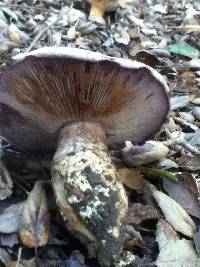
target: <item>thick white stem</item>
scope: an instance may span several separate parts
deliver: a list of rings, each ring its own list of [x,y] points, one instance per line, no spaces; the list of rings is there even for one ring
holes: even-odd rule
[[[87,244],[92,243],[93,248],[98,256],[100,264],[108,267],[114,259],[118,256],[121,250],[123,241],[123,220],[127,211],[127,197],[123,186],[118,176],[117,172],[108,155],[108,151],[104,142],[105,136],[100,125],[93,123],[74,123],[64,128],[61,133],[58,148],[55,154],[52,167],[52,181],[58,204],[61,210],[63,216],[70,226],[71,230],[77,233],[77,237]]]

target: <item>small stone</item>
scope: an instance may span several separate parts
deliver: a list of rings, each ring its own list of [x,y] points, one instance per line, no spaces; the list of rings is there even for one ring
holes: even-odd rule
[[[168,147],[159,142],[153,141],[147,141],[144,145],[140,146],[134,146],[130,143],[128,141],[126,146],[122,151],[122,156],[124,161],[128,166],[132,166],[134,167],[149,163],[154,162],[161,159],[162,158],[166,157],[169,151]]]

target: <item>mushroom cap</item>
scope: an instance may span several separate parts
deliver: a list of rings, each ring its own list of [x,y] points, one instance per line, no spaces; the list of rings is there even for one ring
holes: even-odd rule
[[[108,143],[112,143],[130,140],[139,143],[144,141],[155,134],[160,128],[169,110],[169,103],[167,93],[168,88],[162,76],[150,67],[143,64],[126,59],[109,57],[99,53],[76,48],[56,47],[48,47],[38,49],[29,53],[19,54],[13,58],[18,62],[8,68],[0,75],[0,135],[21,149],[38,150],[43,150],[55,148],[60,129],[71,122],[84,121],[90,121],[99,122],[105,131]]]

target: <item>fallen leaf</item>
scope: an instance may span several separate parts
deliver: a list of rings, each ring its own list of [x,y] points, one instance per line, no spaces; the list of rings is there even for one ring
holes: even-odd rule
[[[4,163],[0,162],[0,200],[3,200],[10,196],[12,194],[13,184],[12,178],[10,176],[6,168],[3,164]]]
[[[144,183],[144,181],[143,177],[140,172],[133,168],[120,168],[117,170],[121,179],[124,184],[125,185],[130,188],[134,190],[139,190],[143,187]]]
[[[199,199],[200,195],[199,189],[198,186],[197,180],[193,174],[186,172],[178,172],[180,173],[176,173],[176,178],[177,176],[178,180],[179,183],[183,183],[188,189],[189,190],[194,194],[197,199]]]
[[[199,54],[198,50],[190,45],[186,44],[174,44],[172,45],[168,48],[169,52],[180,55],[185,56],[191,58],[198,58]]]
[[[169,180],[176,181],[177,179],[176,175],[175,175],[170,172],[165,170],[152,168],[144,167],[139,167],[138,169],[144,174],[152,175],[157,177],[164,178]]]
[[[42,185],[42,181],[37,181],[33,189],[30,193],[23,207],[19,227],[19,232],[20,238],[23,244],[28,247],[32,248],[33,247],[37,248],[39,246],[45,246],[48,241],[49,229],[50,225],[50,221],[45,191]]]
[[[159,248],[159,254],[155,263],[157,267],[187,267],[200,266],[200,260],[197,255],[193,247],[193,245],[192,241],[184,239],[180,239],[176,232],[173,229],[166,221],[162,220],[160,220],[157,225],[156,236],[156,241],[158,242]]]
[[[141,51],[136,54],[136,60],[152,67],[154,67],[154,66],[159,64],[160,62],[158,58],[154,55],[149,52],[148,52],[144,50]]]
[[[189,24],[187,25],[179,27],[181,28],[179,29],[186,33],[196,32],[200,32],[200,25],[193,24],[195,25],[191,24],[192,25]]]
[[[23,205],[24,202],[19,202],[19,203],[12,205],[8,208],[3,211],[0,215],[0,232],[3,233],[11,233],[18,232],[19,225],[19,221]]]
[[[170,159],[166,158],[164,158],[160,160],[156,165],[159,169],[161,168],[166,170],[171,169],[177,169],[179,168],[178,164],[174,161]]]
[[[175,230],[183,234],[188,237],[193,238],[193,234],[196,227],[195,224],[191,218],[185,210],[174,200],[168,196],[164,193],[158,190],[154,187],[150,186],[151,189],[154,197],[162,211],[167,221],[172,225]]]
[[[198,199],[194,193],[187,187],[186,187],[184,183],[178,183],[173,181],[169,181],[165,179],[163,179],[163,186],[165,190],[166,190],[170,197],[174,199],[177,203],[181,205],[181,207],[185,209],[189,214],[196,217],[200,219],[200,208],[199,204]]]
[[[126,224],[129,224],[140,225],[143,221],[151,219],[158,219],[162,216],[161,215],[158,209],[151,205],[144,205],[140,203],[133,203],[129,208],[125,220]]]
[[[181,168],[187,171],[196,171],[200,170],[200,155],[192,155],[186,154],[188,155],[183,155],[179,158],[176,159],[177,162]]]
[[[3,264],[5,266],[7,266],[8,263],[11,259],[10,255],[7,251],[6,249],[0,248],[0,262],[0,266],[2,266],[1,264]]]
[[[176,84],[175,89],[174,87],[173,91],[185,93],[193,93],[198,92],[198,84],[196,78],[197,78],[194,72],[189,70],[187,70],[182,72],[177,75]]]
[[[194,243],[196,250],[197,253],[200,258],[200,228],[198,224],[197,230],[194,232]]]
[[[19,244],[18,233],[13,233],[9,234],[1,234],[0,237],[0,246],[3,246],[10,247],[10,248],[17,244]]]

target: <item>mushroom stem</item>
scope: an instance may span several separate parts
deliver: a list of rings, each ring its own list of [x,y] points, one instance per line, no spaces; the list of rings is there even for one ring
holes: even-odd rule
[[[122,248],[124,230],[123,227],[123,220],[127,211],[127,197],[123,186],[108,154],[108,150],[105,144],[106,137],[102,128],[98,123],[86,122],[78,122],[65,126],[61,131],[57,150],[54,157],[52,167],[52,178],[53,186],[57,200],[59,206],[63,217],[74,231],[78,234],[77,236],[85,243],[91,243],[91,246],[98,258],[101,265],[106,266],[110,266],[111,262],[116,259],[119,255]]]
[[[103,17],[105,10],[105,4],[101,1],[92,1],[91,6],[90,13],[89,17]]]

